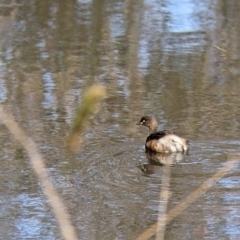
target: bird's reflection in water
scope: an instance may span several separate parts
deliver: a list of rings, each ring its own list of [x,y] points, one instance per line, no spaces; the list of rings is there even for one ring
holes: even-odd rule
[[[167,222],[166,221],[167,208],[168,204],[171,194],[170,182],[171,174],[171,166],[175,165],[179,162],[183,160],[185,154],[181,153],[158,153],[146,151],[146,156],[148,160],[148,163],[144,164],[142,164],[139,166],[142,172],[148,175],[156,173],[159,170],[160,166],[164,166],[161,169],[161,183],[159,191],[159,199],[158,216],[157,227],[158,231],[156,233],[156,239],[160,240],[164,240],[165,238],[165,230]]]
[[[143,164],[139,165],[139,167],[141,170],[143,172],[147,174],[153,174],[158,170],[159,166],[174,166],[184,158],[184,154],[179,152],[175,153],[157,153],[149,151],[146,151],[146,156],[148,160],[148,163]]]

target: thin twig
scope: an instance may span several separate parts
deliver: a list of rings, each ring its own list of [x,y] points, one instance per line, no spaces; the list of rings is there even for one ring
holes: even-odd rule
[[[69,219],[69,216],[66,208],[60,197],[54,187],[48,175],[44,162],[43,158],[39,152],[35,143],[31,138],[27,136],[25,132],[20,128],[11,115],[6,112],[0,104],[0,119],[14,136],[22,145],[28,153],[30,162],[35,173],[37,177],[40,182],[40,185],[44,194],[48,201],[54,213],[60,227],[61,231],[62,237],[67,240],[77,240],[77,236],[73,227]]]
[[[212,46],[221,51],[225,52],[227,51],[215,45],[212,45]]]

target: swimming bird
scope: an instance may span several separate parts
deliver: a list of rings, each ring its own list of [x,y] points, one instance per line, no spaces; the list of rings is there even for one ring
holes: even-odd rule
[[[146,140],[145,147],[146,151],[150,151],[154,152],[165,153],[180,152],[185,153],[187,152],[189,148],[188,144],[188,140],[184,138],[178,136],[173,132],[165,130],[159,131],[157,130],[158,126],[158,124],[156,120],[153,116],[143,116],[139,122],[136,124],[145,126],[149,128],[149,135]]]

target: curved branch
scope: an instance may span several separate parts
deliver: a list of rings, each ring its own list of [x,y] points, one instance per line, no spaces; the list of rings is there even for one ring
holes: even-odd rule
[[[18,125],[14,120],[12,116],[5,111],[0,104],[0,119],[14,136],[22,145],[27,152],[29,157],[30,162],[34,171],[36,175],[39,180],[42,191],[47,199],[57,220],[61,230],[62,237],[67,240],[76,240],[77,236],[73,227],[69,219],[69,216],[66,208],[60,197],[54,187],[48,175],[44,162],[43,158],[39,152],[37,146],[33,140],[29,137],[26,134]]]

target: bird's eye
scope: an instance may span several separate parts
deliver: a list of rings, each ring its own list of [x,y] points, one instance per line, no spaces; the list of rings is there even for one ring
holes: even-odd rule
[[[141,124],[145,123],[145,120],[142,120]]]

